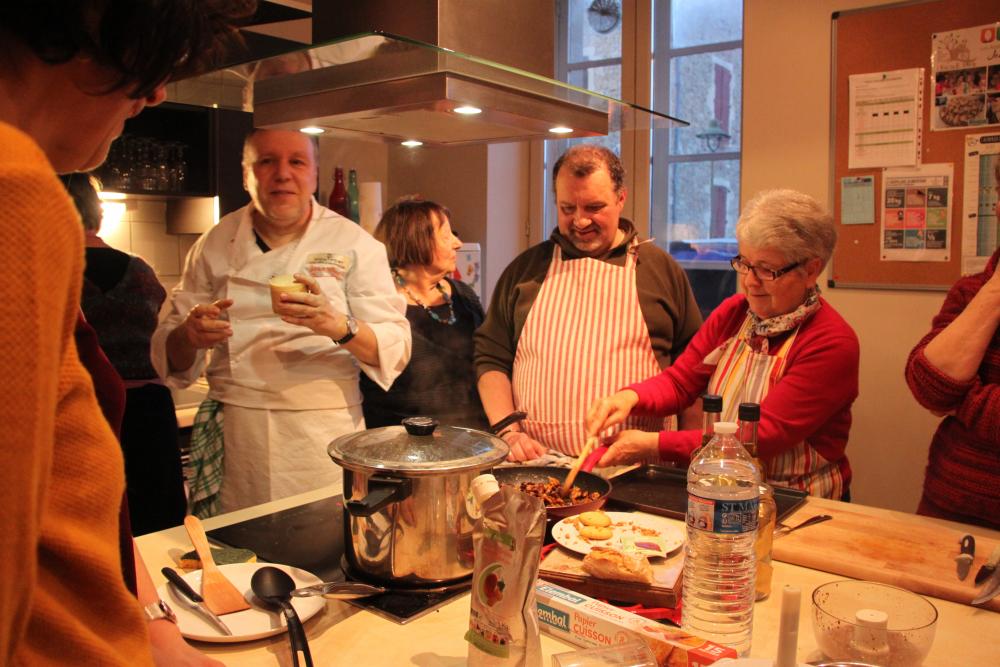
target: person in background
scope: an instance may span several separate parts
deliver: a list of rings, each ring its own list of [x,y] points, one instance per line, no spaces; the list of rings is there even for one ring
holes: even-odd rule
[[[735,228],[739,252],[730,262],[740,276],[743,293],[730,297],[713,312],[675,364],[658,375],[594,402],[587,414],[587,433],[596,436],[633,414],[669,415],[693,403],[705,392],[723,396],[722,421],[736,421],[739,402],[759,402],[761,413],[758,435],[759,454],[769,483],[800,489],[813,495],[848,500],[851,471],[846,452],[851,420],[851,406],[858,394],[859,342],[851,326],[820,296],[817,280],[833,252],[837,237],[833,219],[812,197],[792,190],[773,190],[760,193],[746,205]],[[610,448],[597,465],[617,465],[653,457],[687,466],[692,452],[700,446],[700,430],[651,433],[626,430],[607,438]]]
[[[450,227],[450,211],[439,204],[417,198],[408,198],[400,201],[385,212],[374,232],[375,238],[384,243],[397,290],[407,301],[406,316],[410,324],[413,341],[410,363],[387,391],[366,377],[361,378],[365,422],[368,428],[401,424],[402,419],[413,416],[431,416],[443,424],[485,430],[489,426],[476,389],[473,359],[473,332],[483,322],[484,314],[478,297],[469,285],[452,278],[461,242]]]
[[[905,371],[907,384],[918,402],[936,415],[944,417],[933,436],[917,513],[1000,530],[1000,270],[1000,250],[998,246],[982,272],[960,278],[950,290],[939,313],[933,318],[931,330],[910,352]],[[1000,162],[994,161],[994,178],[1000,192]]]
[[[0,663],[15,665],[91,665],[135,667],[154,664],[154,645],[160,665],[212,664],[187,646],[148,591],[137,604],[124,582],[119,551],[119,516],[125,485],[121,450],[96,401],[92,380],[79,359],[74,339],[83,273],[83,232],[72,202],[55,174],[93,169],[103,161],[126,119],[163,100],[167,78],[202,70],[235,22],[254,12],[254,3],[234,0],[178,0],[168,3],[145,0],[83,0],[73,3],[40,0],[30,3],[0,3],[0,227],[0,263],[5,269],[4,299],[0,309],[0,415],[3,462],[0,484],[3,525],[0,534]]]
[[[95,178],[84,174],[68,174],[61,177],[81,216],[85,232],[86,260],[81,306],[88,322],[96,331],[101,348],[125,383],[126,401],[120,436],[125,459],[126,484],[132,535],[140,535],[182,524],[186,510],[186,505],[175,409],[170,391],[158,377],[150,359],[150,340],[157,325],[158,315],[166,294],[153,269],[142,259],[112,248],[98,236],[103,216]]]
[[[625,172],[619,157],[605,147],[584,144],[572,147],[555,162],[552,174],[559,224],[548,240],[523,252],[507,267],[497,282],[485,322],[475,333],[475,361],[480,394],[491,425],[511,447],[511,461],[528,461],[546,454],[549,448],[568,455],[578,454],[585,441],[584,417],[587,406],[596,398],[660,371],[675,360],[701,324],[700,314],[685,273],[668,254],[648,240],[640,240],[632,222],[621,217],[626,197]],[[656,432],[663,428],[663,419],[629,418],[627,426]]]
[[[342,482],[341,471],[325,453],[332,438],[364,428],[358,367],[381,387],[388,388],[409,362],[411,338],[403,299],[394,288],[384,246],[353,222],[318,204],[311,194],[316,190],[317,160],[315,141],[299,131],[255,130],[244,141],[243,178],[252,203],[228,215],[198,239],[187,256],[181,280],[172,293],[165,317],[153,337],[152,352],[155,369],[174,386],[187,386],[205,371],[210,389],[209,397],[222,416],[221,438],[198,448],[224,451],[219,509],[229,511]],[[283,295],[274,313],[268,283],[274,275],[293,274],[309,291]],[[200,439],[197,419],[191,443]]]

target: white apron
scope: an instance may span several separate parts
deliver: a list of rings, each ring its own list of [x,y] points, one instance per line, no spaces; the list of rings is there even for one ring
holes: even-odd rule
[[[569,455],[579,454],[585,441],[584,417],[593,401],[660,372],[640,309],[636,287],[635,255],[636,243],[634,239],[627,253],[625,265],[621,267],[591,258],[563,261],[560,246],[555,246],[551,264],[523,328],[515,355],[512,378],[514,405],[529,415],[520,425],[528,435],[550,448]],[[604,435],[627,429],[659,431],[665,427],[663,418],[630,417]]]
[[[749,313],[738,334],[708,355],[703,362],[716,367],[706,392],[723,396],[723,408],[721,421],[737,421],[739,403],[744,402],[761,403],[769,391],[780,379],[783,374],[786,357],[797,336],[797,327],[774,355],[755,352],[749,344],[749,333],[752,325]],[[768,483],[805,490],[812,495],[841,499],[844,489],[844,482],[839,466],[828,461],[805,442],[799,442],[793,447],[772,458],[762,459]]]

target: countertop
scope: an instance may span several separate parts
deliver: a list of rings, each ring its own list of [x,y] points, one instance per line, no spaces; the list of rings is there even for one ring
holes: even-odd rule
[[[325,610],[304,625],[316,665],[415,665],[421,667],[457,667],[466,663],[467,645],[462,638],[468,622],[469,599],[467,594],[404,626],[342,602],[327,600]],[[1000,665],[1000,617],[998,613],[930,597],[939,613],[936,637],[924,667],[952,667],[956,665]],[[845,577],[775,561],[771,596],[755,605],[752,657],[773,657],[776,653],[782,587],[790,584],[803,590],[798,639],[798,656],[801,661],[820,660],[812,629],[810,595],[818,585]],[[199,649],[228,665],[243,667],[286,666],[291,664],[286,636],[281,635],[267,639],[238,644],[216,644],[196,643]],[[174,557],[192,548],[183,527],[176,527],[137,538],[137,544],[158,587],[164,581],[159,568],[176,565]],[[204,520],[208,530],[334,495],[334,489],[319,490]],[[920,526],[943,525],[953,530],[981,534],[1000,540],[1000,533],[980,528],[965,528],[959,524],[850,503],[852,511],[863,511],[875,518],[890,518]],[[542,633],[543,666],[548,667],[551,654],[576,650],[573,646]],[[811,506],[819,508],[830,502],[834,508],[846,504],[822,499],[811,499]],[[788,519],[793,524],[805,516],[800,512]]]

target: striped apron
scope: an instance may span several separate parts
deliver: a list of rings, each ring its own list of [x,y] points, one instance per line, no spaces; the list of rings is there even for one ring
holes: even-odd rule
[[[529,415],[520,425],[528,435],[550,448],[569,455],[578,455],[585,441],[584,420],[587,408],[597,399],[612,394],[627,385],[654,376],[660,372],[640,308],[636,288],[635,252],[637,243],[633,238],[623,267],[590,258],[563,261],[560,246],[555,246],[551,264],[522,330],[515,355],[512,378],[514,404]],[[664,429],[664,419],[648,417],[629,417],[625,422],[604,435],[627,429],[658,431]]]
[[[762,403],[768,392],[782,377],[787,355],[797,336],[797,327],[774,355],[754,351],[749,342],[752,324],[749,313],[738,334],[704,358],[704,363],[716,368],[709,382],[707,392],[723,396],[722,421],[737,421],[739,402]],[[774,457],[763,460],[767,482],[804,490],[812,495],[840,499],[844,491],[844,482],[839,465],[828,461],[804,441]]]

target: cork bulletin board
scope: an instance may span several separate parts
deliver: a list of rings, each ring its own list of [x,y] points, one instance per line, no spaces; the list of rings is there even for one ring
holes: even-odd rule
[[[965,139],[967,135],[995,131],[996,127],[968,127],[932,132],[929,125],[934,102],[931,62],[932,37],[936,33],[967,28],[1000,21],[1000,4],[995,0],[935,0],[908,2],[835,13],[832,17],[831,101],[833,106],[831,125],[833,152],[832,176],[833,210],[838,230],[838,243],[831,262],[829,286],[879,289],[946,290],[960,277],[961,265]],[[881,218],[882,168],[849,168],[850,75],[924,67],[923,84],[921,162],[925,164],[951,163],[954,169],[951,216],[948,222],[951,236],[947,261],[883,261],[881,255]],[[874,224],[844,224],[841,194],[844,177],[873,177],[875,197]]]

